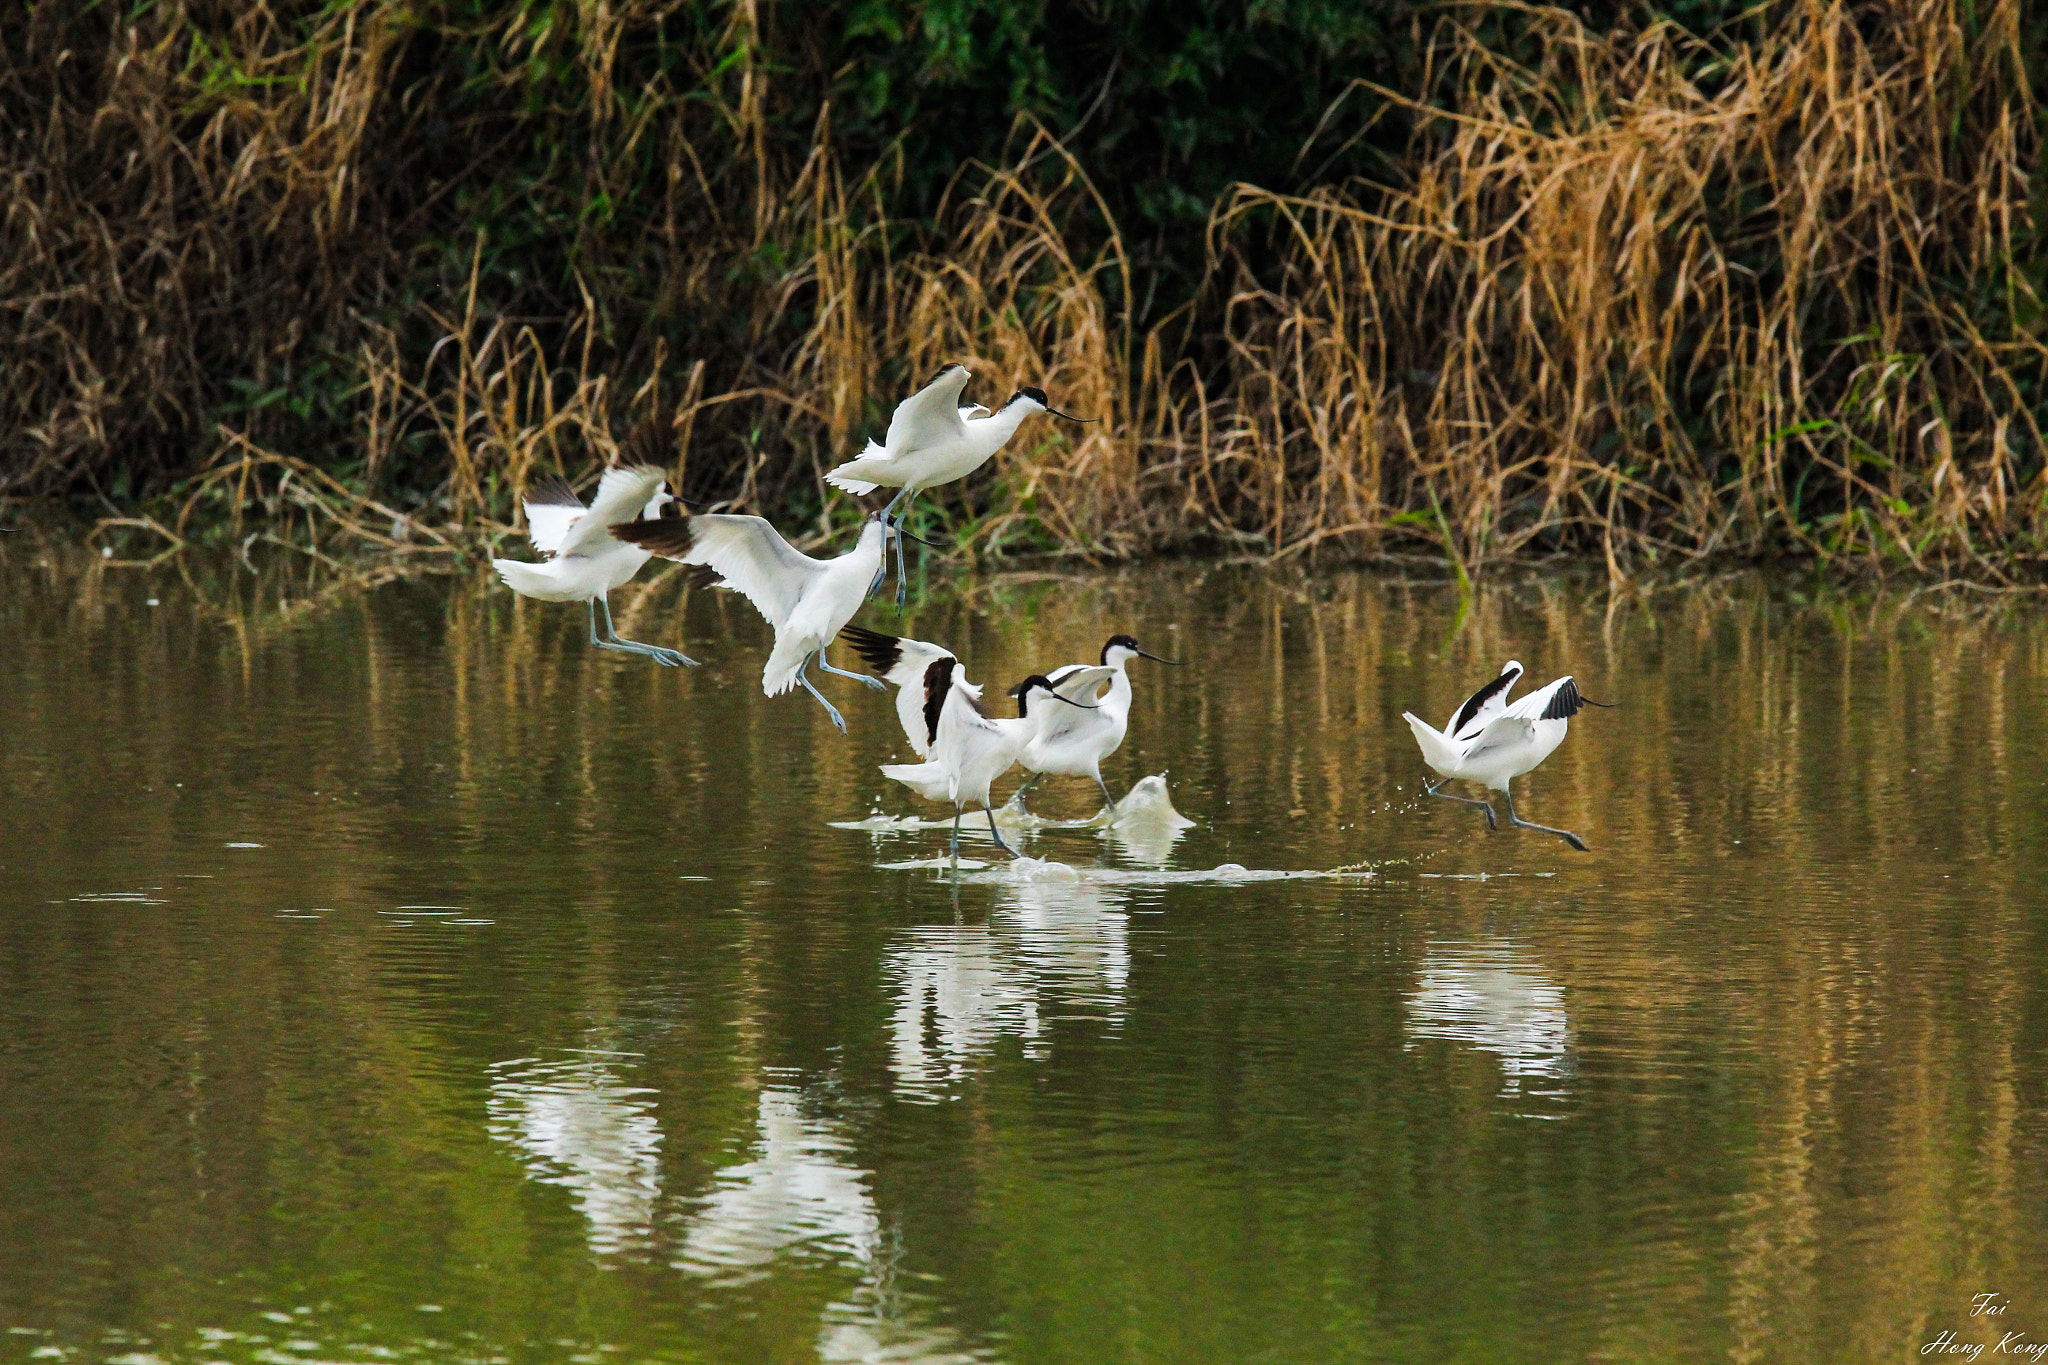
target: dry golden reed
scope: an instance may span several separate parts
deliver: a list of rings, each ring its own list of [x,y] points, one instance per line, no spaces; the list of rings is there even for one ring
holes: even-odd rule
[[[337,6],[310,39],[250,5],[222,39],[222,78],[199,90],[192,51],[133,26],[106,50],[99,114],[86,126],[52,117],[31,159],[10,162],[0,289],[19,322],[18,361],[0,390],[14,433],[0,490],[33,488],[151,423],[217,453],[199,488],[275,496],[293,462],[331,466],[326,452],[281,450],[261,411],[199,431],[195,375],[216,360],[196,341],[223,325],[292,340],[313,325],[351,338],[351,505],[324,521],[372,526],[391,470],[428,452],[440,489],[378,534],[388,540],[509,529],[517,494],[543,468],[583,476],[618,451],[614,434],[659,412],[686,483],[829,534],[846,503],[821,482],[922,375],[952,359],[977,371],[972,397],[994,404],[1025,382],[1100,425],[1032,422],[986,474],[938,495],[969,558],[1028,551],[1114,557],[1217,542],[1268,555],[1432,553],[1465,573],[1517,555],[1596,553],[1620,576],[1644,562],[1796,554],[2001,580],[2029,573],[2048,545],[2040,409],[2048,361],[2025,263],[2035,251],[2027,183],[2039,151],[2016,2],[1784,0],[1737,33],[1700,39],[1648,16],[1600,34],[1560,8],[1452,5],[1440,10],[1420,91],[1358,91],[1402,111],[1413,137],[1397,178],[1286,195],[1242,184],[1214,208],[1208,281],[1192,306],[1143,334],[1131,324],[1132,271],[1105,202],[1057,138],[1023,122],[1002,165],[963,167],[933,222],[890,223],[882,208],[896,163],[841,167],[826,107],[802,164],[778,164],[764,133],[774,71],[757,53],[755,4],[733,6],[728,60],[692,101],[618,90],[609,66],[625,11],[585,6],[572,42],[612,158],[592,163],[600,189],[624,194],[633,150],[653,146],[670,169],[655,308],[727,312],[740,356],[679,354],[582,275],[559,316],[537,325],[478,306],[483,238],[465,244],[467,289],[375,315],[357,304],[390,288],[394,259],[347,243],[403,240],[404,224],[381,220],[364,110],[389,97],[398,5]],[[1511,10],[1523,27],[1515,61],[1479,41],[1477,24]],[[736,283],[720,262],[780,260],[780,274]],[[439,337],[423,363],[401,328]]]
[[[1541,54],[1528,68],[1505,66],[1452,10],[1441,35],[1447,108],[1409,102],[1418,130],[1407,183],[1391,194],[1340,188],[1289,199],[1244,186],[1216,215],[1219,256],[1227,265],[1240,224],[1262,216],[1286,236],[1282,278],[1267,284],[1240,268],[1225,311],[1231,382],[1201,464],[1219,515],[1286,549],[1337,537],[1371,548],[1402,527],[1429,534],[1467,565],[1536,548],[1598,549],[1614,565],[1661,554],[1755,556],[1791,549],[1997,573],[2043,542],[2042,437],[2021,389],[2038,389],[2048,356],[2038,335],[1987,336],[1983,319],[2029,286],[2015,267],[2035,133],[2018,52],[2018,5],[1979,7],[1971,40],[1963,7],[1947,0],[1868,7],[1799,0],[1757,42],[1706,49],[1669,24],[1596,36],[1565,11],[1528,9]]]

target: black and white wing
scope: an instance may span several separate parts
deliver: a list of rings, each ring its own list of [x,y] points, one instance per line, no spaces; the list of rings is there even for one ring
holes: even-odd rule
[[[826,564],[793,548],[765,518],[749,515],[708,514],[679,519],[633,521],[612,529],[615,536],[668,559],[711,568],[724,584],[745,596],[771,625],[780,628],[787,622],[805,589],[826,571]]]
[[[585,506],[566,481],[552,474],[541,477],[529,486],[522,499],[529,530],[529,537],[536,550],[551,555],[557,552],[573,522],[585,512]]]
[[[610,527],[638,519],[644,508],[663,484],[665,476],[661,469],[645,465],[608,469],[603,475],[590,509],[570,526],[557,552],[564,555],[593,553],[611,540]]]
[[[1444,730],[1444,734],[1455,741],[1472,738],[1493,718],[1507,709],[1507,696],[1525,669],[1518,661],[1510,660],[1504,665],[1500,674],[1477,691],[1462,704]]]
[[[941,444],[963,438],[965,431],[959,407],[959,398],[972,374],[962,365],[950,364],[941,368],[926,386],[898,405],[889,424],[885,445],[891,456],[901,456],[905,451]]]
[[[943,647],[911,639],[886,635],[854,626],[844,627],[838,634],[875,673],[897,687],[897,710],[906,737],[920,757],[929,755],[940,712],[935,707],[927,718],[928,693],[933,666],[945,662],[946,681],[950,684],[958,663],[957,657]],[[970,697],[979,691],[968,685]],[[937,693],[942,707],[944,691]]]
[[[1613,704],[1597,702],[1584,697],[1578,690],[1571,675],[1567,675],[1520,699],[1510,710],[1531,720],[1569,720],[1585,706],[1607,707]]]
[[[1493,750],[1510,745],[1530,743],[1535,740],[1539,722],[1566,722],[1586,705],[1607,706],[1611,704],[1589,701],[1578,692],[1571,676],[1567,675],[1519,699],[1503,710],[1473,724],[1463,755],[1466,762],[1471,762]]]

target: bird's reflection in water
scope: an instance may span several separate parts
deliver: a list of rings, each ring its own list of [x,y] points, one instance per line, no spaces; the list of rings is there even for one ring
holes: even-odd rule
[[[900,1243],[871,1198],[870,1173],[847,1159],[852,1147],[835,1121],[815,1112],[799,1089],[770,1087],[759,1094],[756,1139],[749,1161],[720,1170],[711,1191],[686,1221],[675,1265],[680,1270],[727,1281],[746,1280],[789,1255],[821,1256],[859,1269],[859,1284],[824,1309],[817,1342],[818,1358],[826,1362],[916,1362],[945,1365],[989,1358],[965,1348],[950,1329],[924,1321],[920,1305],[899,1283]]]
[[[1459,943],[1435,943],[1428,948],[1417,984],[1408,997],[1405,1030],[1409,1048],[1421,1039],[1445,1039],[1492,1053],[1502,1065],[1504,1097],[1562,1097],[1575,1070],[1563,987],[1523,948],[1506,939],[1490,938]]]
[[[799,1245],[866,1264],[876,1259],[881,1225],[866,1184],[867,1173],[841,1160],[850,1147],[829,1120],[805,1115],[797,1090],[772,1088],[759,1093],[758,1135],[751,1160],[719,1170],[715,1187],[689,1221],[677,1264],[683,1268],[708,1272],[743,1270],[768,1264],[782,1251]]]
[[[601,1254],[649,1247],[661,1188],[659,1163],[661,1135],[653,1113],[653,1091],[620,1080],[618,1059],[583,1056],[557,1061],[523,1058],[492,1065],[487,1127],[492,1136],[523,1151],[531,1178],[570,1189],[579,1212],[588,1220],[590,1249]]]
[[[1043,1058],[1049,1045],[1048,1019],[1081,1014],[1116,1025],[1124,1015],[1130,965],[1125,897],[1119,887],[1092,882],[1027,880],[1000,886],[986,925],[923,926],[902,931],[888,952],[883,968],[896,1003],[892,1025],[891,1063],[897,1094],[909,1099],[939,1100],[1005,1035],[1019,1040],[1026,1057]]]

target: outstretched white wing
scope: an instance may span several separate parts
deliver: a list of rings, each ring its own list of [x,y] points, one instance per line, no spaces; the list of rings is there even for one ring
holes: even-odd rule
[[[1463,741],[1462,762],[1468,765],[1495,751],[1532,742],[1535,731],[1534,717],[1519,715],[1519,706],[1512,711],[1495,715]]]
[[[899,404],[892,417],[885,441],[886,448],[892,457],[901,457],[904,452],[958,440],[964,437],[965,429],[959,409],[959,397],[972,375],[963,365],[953,364],[945,367],[923,388]]]
[[[1578,713],[1587,703],[1577,689],[1572,675],[1566,675],[1523,697],[1506,710],[1508,714],[1531,721],[1544,720],[1567,721]]]
[[[613,525],[637,519],[665,480],[664,472],[652,465],[608,469],[603,475],[591,507],[571,524],[557,550],[560,555],[588,554],[610,543],[609,528]]]
[[[530,540],[538,551],[552,555],[557,551],[572,524],[587,509],[567,483],[557,475],[546,475],[529,486],[523,498],[523,505],[528,524]]]
[[[949,763],[957,769],[994,746],[1017,748],[1017,741],[1025,737],[1016,720],[983,716],[972,699],[975,689],[964,685],[964,679],[952,683],[940,707],[932,749],[934,762]],[[930,694],[925,694],[926,705],[930,704]]]
[[[708,514],[689,517],[692,546],[681,562],[706,565],[716,571],[727,585],[742,593],[771,625],[779,629],[786,624],[806,586],[826,572],[826,565],[793,548],[765,518],[749,515]]]
[[[1099,688],[1113,677],[1117,670],[1104,666],[1069,666],[1058,671],[1053,690],[1063,701],[1040,697],[1033,712],[1035,741],[1049,750],[1078,729],[1103,719],[1098,710],[1085,710],[1081,707],[1095,707]]]
[[[1108,666],[1092,666],[1070,665],[1055,672],[1049,679],[1054,685],[1054,690],[1069,701],[1090,704],[1095,702],[1099,688],[1113,678],[1117,670]],[[1073,711],[1073,707],[1061,707],[1062,710]]]

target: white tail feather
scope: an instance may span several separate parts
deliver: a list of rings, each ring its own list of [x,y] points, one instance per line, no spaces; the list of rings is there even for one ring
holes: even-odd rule
[[[806,640],[790,638],[778,640],[765,665],[763,675],[763,688],[766,696],[778,696],[798,686],[797,677],[813,646]]]
[[[899,764],[881,765],[880,770],[885,776],[902,783],[926,799],[933,801],[950,801],[954,799],[954,792],[947,773],[942,765],[931,762],[914,764]]]
[[[1447,777],[1459,764],[1461,755],[1458,747],[1439,731],[1411,713],[1403,712],[1403,719],[1409,723],[1428,766]]]
[[[545,600],[574,600],[589,593],[577,594],[570,590],[565,591],[565,583],[555,574],[549,572],[547,564],[535,564],[509,559],[494,559],[492,563],[504,582],[517,593]]]
[[[874,492],[880,485],[843,475],[838,469],[826,473],[826,481],[834,486],[845,490],[856,495],[864,495]]]
[[[859,457],[828,472],[825,476],[827,482],[857,495],[867,495],[882,485],[866,480],[859,476],[870,471],[860,466],[886,462],[889,458],[887,450],[871,440]]]

